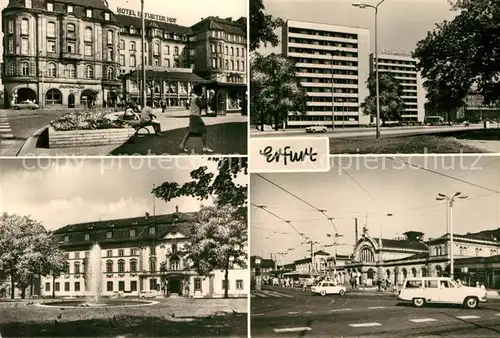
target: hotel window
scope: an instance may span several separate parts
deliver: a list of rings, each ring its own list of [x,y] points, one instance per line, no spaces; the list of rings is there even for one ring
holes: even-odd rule
[[[135,248],[131,248],[130,251],[130,255],[133,256],[137,256],[137,249]]]
[[[131,55],[129,61],[130,61],[129,63],[130,67],[136,67],[136,57],[133,55]],[[134,235],[130,237],[136,236],[135,235],[135,231],[134,229],[131,230],[131,234],[133,230]]]
[[[67,24],[66,29],[67,32],[66,37],[69,39],[76,39],[76,32],[75,25],[73,24]]]
[[[244,63],[245,62],[241,61],[241,71],[244,71],[242,72],[246,71],[245,66],[244,68]]]
[[[8,45],[9,53],[13,53],[14,51],[14,41],[12,37],[10,37],[9,40]]]
[[[217,62],[216,58],[213,58],[212,61],[212,68],[217,68]]]
[[[118,263],[118,272],[121,273],[125,272],[125,261],[123,260],[119,260]]]
[[[58,282],[57,281],[54,285],[54,290],[55,292],[59,292],[60,290],[60,283]]]
[[[225,46],[225,54],[228,55],[229,54],[229,50],[228,46]]]
[[[238,61],[236,61],[236,71],[240,71],[240,62]]]
[[[22,19],[21,24],[21,34],[24,35],[29,35],[29,20],[27,19]]]
[[[85,42],[92,42],[92,29],[90,27],[86,27],[88,28],[85,28],[84,39]]]
[[[69,282],[65,282],[64,287],[64,291],[69,292],[70,290],[70,284]]]
[[[114,79],[114,68],[112,67],[108,67],[107,72],[107,79],[111,80]]]
[[[241,56],[243,56],[244,58],[245,54],[245,50],[243,47],[241,50]]]
[[[13,20],[9,20],[8,23],[8,30],[9,34],[13,34],[14,32],[14,22]]]
[[[137,281],[131,281],[130,284],[130,291],[135,292],[133,291],[137,291]]]
[[[234,56],[234,47],[231,47],[231,55]]]
[[[194,281],[194,291],[197,292],[195,291],[200,291],[201,293],[202,289],[202,282],[201,278],[195,278]]]
[[[107,35],[107,43],[108,45],[112,45],[113,43],[113,32],[112,30],[108,30]]]
[[[74,291],[79,292],[80,290],[80,282],[75,282],[74,285]]]
[[[122,53],[120,56],[120,64],[121,66],[125,66],[125,57]]]
[[[29,63],[27,62],[22,62],[22,75],[24,76],[28,76],[29,74]]]
[[[108,61],[112,61],[114,60],[113,53],[113,49],[112,47],[108,47],[108,51],[107,56]]]
[[[79,262],[75,262],[74,265],[74,272],[75,274],[79,274],[80,272],[80,264]]]
[[[106,253],[106,257],[112,257],[112,250],[107,250]]]
[[[164,54],[169,55],[170,55],[170,50],[169,46],[164,46]]]
[[[131,41],[133,42],[130,42],[130,50],[132,51],[136,51],[136,46],[135,42]]]
[[[48,22],[47,25],[47,37],[52,37],[53,39],[56,35],[56,24],[53,22]]]
[[[150,279],[150,290],[157,290],[158,288],[157,280],[155,279]]]
[[[174,47],[174,55],[179,55],[179,47]]]
[[[222,45],[220,44],[218,44],[218,53],[222,53]]]
[[[239,56],[239,48],[236,48],[236,56]]]
[[[178,257],[174,256],[170,258],[170,270],[175,271],[181,270],[180,269],[180,259]]]
[[[120,40],[119,45],[119,49],[121,50],[125,50],[125,42],[124,40]]]
[[[76,78],[76,70],[75,65],[69,64],[70,65],[66,65],[65,74],[66,72],[66,77],[73,79]],[[85,234],[85,239],[86,241],[90,240],[90,236],[89,234]]]
[[[105,20],[108,21],[110,20],[110,13],[105,13],[104,16]]]
[[[156,43],[154,45],[154,55],[159,55],[160,53],[160,44]]]
[[[150,235],[154,235],[155,233],[155,227],[150,227],[149,229],[149,233]]]
[[[129,237],[135,237],[136,233],[135,229],[130,229],[129,232]],[[135,65],[135,56],[134,58],[134,67]],[[132,58],[131,56],[131,60],[132,62]],[[132,63],[131,61],[131,65],[132,67]]]
[[[170,67],[170,59],[164,59],[164,66],[168,68]]]
[[[243,290],[243,281],[242,279],[238,279],[237,281],[236,279],[236,289],[239,290]]]
[[[107,290],[108,292],[112,292],[113,290],[113,283],[112,281],[108,281],[106,284]]]
[[[22,38],[21,41],[21,54],[28,54],[29,52],[29,40],[25,38]]]
[[[130,263],[130,272],[136,272],[137,270],[137,261],[135,260],[131,260]]]
[[[231,70],[235,71],[234,70],[234,61],[231,60]]]
[[[92,45],[88,44],[85,44],[84,48],[84,52],[85,56],[92,56]]]
[[[65,243],[69,242],[69,236],[67,235],[65,236],[64,237],[64,242],[67,242]],[[50,68],[50,65],[54,65],[52,64],[49,65]],[[54,66],[55,68],[55,65]]]
[[[160,59],[158,58],[154,58],[154,66],[158,66],[156,67],[160,66]]]
[[[108,273],[112,273],[113,271],[113,262],[112,260],[108,260],[107,262],[106,260],[106,272]]]
[[[45,291],[50,291],[50,286],[52,285],[48,282],[46,282],[45,285]]]
[[[92,78],[93,76],[93,69],[90,65],[86,67],[87,78]],[[110,231],[109,230],[106,234],[106,238],[109,239],[113,238],[112,237],[112,232]]]
[[[67,53],[73,54],[76,53],[76,46],[75,42],[69,41],[67,44]]]
[[[150,259],[150,267],[149,265],[150,270],[148,271],[152,272],[156,272],[156,260],[157,259],[154,258]]]
[[[68,5],[67,8],[67,13],[73,13],[73,6],[72,5]]]
[[[30,8],[31,10],[32,6],[32,0],[25,0],[25,6],[26,8]]]
[[[66,77],[70,78],[75,76],[71,76],[72,75],[71,72],[71,67],[73,71],[73,75],[74,75],[74,66],[72,65],[67,65],[66,68]],[[88,241],[90,239],[90,235],[89,234],[85,234],[85,241]]]
[[[120,257],[124,256],[124,249],[119,249],[118,252],[118,256],[120,256]]]
[[[10,62],[7,68],[7,71],[8,75],[15,75],[15,70],[16,66],[14,62],[11,63]]]
[[[212,44],[211,47],[212,53],[216,53],[216,48],[215,44]]]
[[[229,69],[229,61],[227,60],[225,60],[224,69],[227,70]]]
[[[92,16],[92,10],[91,9],[87,9],[86,12],[86,17],[91,18]]]
[[[48,11],[52,12],[53,10],[53,3],[47,3],[47,11]]]
[[[125,290],[125,282],[123,281],[119,281],[118,283],[119,287],[118,285],[118,291],[120,291],[124,292]]]

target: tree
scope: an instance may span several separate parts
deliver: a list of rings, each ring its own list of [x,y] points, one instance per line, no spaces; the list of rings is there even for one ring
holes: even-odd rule
[[[219,270],[224,271],[224,298],[228,298],[229,278],[229,270],[234,266],[246,268],[247,262],[247,243],[248,239],[247,218],[239,216],[236,207],[229,205],[225,205],[221,207],[206,206],[201,208],[197,215],[197,221],[191,228],[191,237],[187,249],[192,268],[201,276],[208,276],[215,270]]]
[[[64,272],[68,271],[69,266],[65,256],[65,252],[57,248],[55,248],[49,252],[46,258],[44,269],[44,275],[48,275],[52,276],[52,298],[55,298],[55,289],[54,287],[56,278],[57,278]]]
[[[207,166],[202,166],[190,172],[192,180],[181,185],[176,182],[165,182],[161,185],[153,189],[152,192],[157,198],[160,198],[167,202],[173,199],[184,196],[189,196],[194,197],[201,201],[206,200],[211,197],[214,198],[217,206],[231,205],[238,208],[238,212],[243,212],[246,216],[247,194],[247,184],[243,185],[234,182],[234,180],[239,174],[247,175],[248,163],[247,158],[210,158],[209,160],[217,163],[217,173],[209,172]]]
[[[52,241],[50,234],[46,230],[41,223],[27,216],[9,215],[4,213],[1,219],[0,228],[0,269],[6,275],[10,277],[11,287],[11,298],[15,298],[15,291],[16,285],[21,291],[21,296],[24,300],[26,288],[33,282],[34,278],[42,275],[46,275],[48,265],[46,261],[56,247]]]
[[[383,125],[387,121],[399,121],[404,107],[403,102],[400,96],[401,90],[399,83],[392,75],[385,73],[379,73],[379,90],[380,96],[379,100],[380,106],[380,118]],[[367,85],[370,94],[361,105],[362,108],[365,115],[376,116],[376,78],[375,74],[371,74],[367,81]]]
[[[485,104],[496,103],[500,98],[500,83],[498,75],[500,71],[500,34],[497,34],[500,26],[500,5],[499,1],[481,0],[459,0],[450,2],[455,10],[461,11],[452,21],[445,21],[439,25],[422,40],[418,42],[414,55],[418,60],[417,66],[425,79],[424,86],[428,92],[428,98],[432,106],[451,114],[464,104],[464,99],[470,92],[472,87],[477,88],[477,92],[483,96]]]
[[[274,31],[279,27],[283,27],[284,23],[282,19],[278,18],[273,18],[273,16],[265,12],[265,8],[263,0],[250,0],[250,51],[254,51],[258,49],[262,43],[266,47],[269,43],[275,48],[279,43],[280,39]]]
[[[306,92],[296,75],[295,65],[292,60],[284,56],[272,54],[266,56],[256,53],[252,56],[251,75],[251,121],[255,123],[260,122],[262,131],[264,123],[269,123],[273,118],[275,130],[278,130],[280,125],[286,120],[289,114],[304,114],[307,110],[307,99]]]

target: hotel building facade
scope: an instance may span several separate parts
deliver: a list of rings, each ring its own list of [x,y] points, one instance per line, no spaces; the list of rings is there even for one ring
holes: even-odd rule
[[[191,235],[191,228],[194,224],[195,215],[191,213],[181,213],[177,210],[174,214],[151,216],[146,214],[142,217],[93,222],[69,225],[54,231],[54,237],[60,248],[66,252],[68,270],[53,281],[52,276],[41,277],[41,296],[51,296],[54,291],[56,296],[86,296],[86,282],[87,260],[90,250],[94,243],[98,243],[101,249],[102,295],[109,296],[119,291],[129,296],[138,296],[142,290],[156,290],[162,295],[167,297],[173,295],[198,298],[209,297],[224,297],[224,271],[214,271],[207,277],[200,276],[190,268],[190,261],[185,249]],[[232,266],[229,271],[229,296],[234,297],[246,297],[250,288],[248,280],[249,271],[245,268]]]
[[[53,106],[78,107],[93,103],[97,106],[106,105],[115,105],[122,101],[138,100],[140,96],[139,88],[141,61],[141,20],[137,12],[118,10],[121,14],[115,14],[104,0],[92,0],[87,2],[50,0],[37,1],[27,0],[9,0],[8,6],[2,10],[4,58],[2,78],[6,93],[4,101],[6,107],[28,99],[38,101],[42,107]],[[194,83],[204,83],[212,95],[212,104],[216,113],[243,112],[246,108],[247,82],[246,17],[235,20],[209,16],[189,28],[169,22],[146,19],[145,25],[146,33],[144,66],[147,70],[146,92],[150,106],[163,100],[169,106],[184,106]],[[147,18],[160,17],[147,14]]]
[[[288,20],[282,31],[282,54],[290,58],[295,62],[296,74],[307,93],[307,111],[305,115],[289,113],[287,127],[304,127],[316,124],[332,126],[332,118],[336,127],[347,126],[356,126],[369,123],[369,116],[363,116],[361,104],[369,94],[366,84],[369,74],[369,62],[370,42],[368,29],[298,21]]]
[[[405,123],[420,123],[424,122],[425,114],[424,104],[426,100],[426,96],[422,78],[416,68],[417,60],[410,56],[394,53],[387,53],[383,52],[378,54],[378,68],[379,74],[388,74],[393,76],[399,83],[401,91],[401,97],[404,107],[401,116],[400,122]],[[370,69],[371,73],[375,73],[375,57],[373,53],[370,56]]]

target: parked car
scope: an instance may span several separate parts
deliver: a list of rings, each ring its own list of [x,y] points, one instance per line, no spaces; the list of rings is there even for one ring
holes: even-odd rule
[[[487,302],[487,294],[486,290],[476,287],[465,286],[457,283],[450,277],[423,277],[421,278],[409,278],[404,281],[403,286],[398,295],[398,300],[412,302],[414,306],[421,307],[428,303],[455,304],[463,305],[467,308],[472,309],[479,307],[479,303]]]
[[[32,110],[41,108],[39,106],[39,105],[31,101],[30,101],[26,100],[28,101],[23,101],[20,103],[12,105],[15,110],[26,109],[30,109]]]
[[[154,298],[158,297],[159,294],[158,291],[154,290],[142,290],[139,295],[139,298]]]
[[[116,291],[109,297],[112,298],[121,298],[125,297],[125,295],[123,291]]]
[[[346,287],[340,285],[336,285],[335,283],[329,281],[325,281],[319,283],[311,288],[312,293],[317,294],[321,294],[319,295],[324,296],[328,294],[336,294],[342,296],[343,296],[347,291]]]
[[[315,126],[310,126],[305,129],[307,133],[314,133],[323,132],[327,132],[327,127],[322,125],[313,125]]]

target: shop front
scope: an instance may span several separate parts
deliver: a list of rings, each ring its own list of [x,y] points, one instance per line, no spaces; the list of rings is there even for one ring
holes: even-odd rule
[[[247,85],[242,83],[231,83],[211,82],[206,84],[207,91],[211,94],[208,97],[211,110],[215,115],[237,114],[246,115],[247,113],[247,98],[248,94],[247,89]]]

